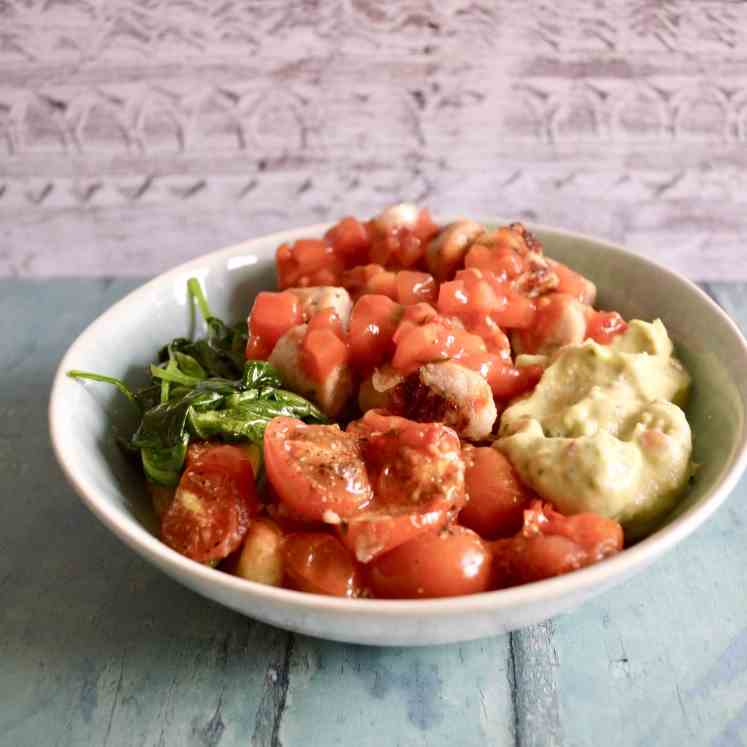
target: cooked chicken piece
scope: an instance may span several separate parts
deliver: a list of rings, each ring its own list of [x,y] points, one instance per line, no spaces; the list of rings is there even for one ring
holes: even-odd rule
[[[485,233],[485,228],[480,224],[471,220],[460,220],[446,226],[428,245],[426,257],[428,268],[432,275],[440,282],[451,279],[456,271],[462,266],[464,257],[471,245],[481,234]]]
[[[399,203],[384,210],[372,220],[374,224],[382,233],[387,233],[402,228],[414,228],[417,223],[419,212],[417,206],[411,203]]]
[[[340,318],[344,328],[347,329],[353,304],[349,294],[344,288],[332,286],[317,286],[306,288],[289,288],[288,291],[295,295],[300,301],[303,320],[307,323],[314,314],[325,309],[332,309]]]
[[[497,411],[489,384],[480,374],[452,360],[426,364],[404,379],[387,369],[375,372],[372,377],[362,384],[359,393],[359,405],[362,410],[380,408],[419,422],[440,421],[453,428],[462,436],[471,440],[480,441],[489,437],[497,417]]]
[[[586,336],[590,308],[569,295],[555,293],[537,300],[537,313],[533,327],[528,330],[518,330],[513,333],[511,339],[514,354],[550,355],[565,345],[582,343]]]
[[[559,281],[557,274],[553,271],[543,253],[543,247],[539,240],[520,223],[514,223],[478,237],[471,246],[466,261],[466,266],[495,271],[493,258],[500,258],[500,266],[518,291],[533,298],[557,289]]]
[[[269,359],[270,364],[277,369],[286,386],[296,393],[314,400],[327,416],[334,418],[341,412],[353,393],[353,376],[351,368],[347,364],[337,365],[322,382],[313,381],[304,371],[301,354],[303,341],[308,325],[303,323],[292,328],[279,339]]]

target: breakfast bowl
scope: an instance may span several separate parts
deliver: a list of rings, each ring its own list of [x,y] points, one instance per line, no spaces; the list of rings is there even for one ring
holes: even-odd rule
[[[227,320],[245,319],[257,292],[275,289],[275,251],[279,244],[325,233],[329,225],[316,225],[247,241],[206,255],[164,273],[119,301],[89,326],[72,345],[59,364],[51,395],[49,413],[52,446],[68,480],[95,516],[134,551],[179,582],[205,596],[250,617],[295,632],[333,640],[376,645],[428,645],[469,640],[508,632],[566,612],[638,573],[697,529],[727,497],[745,468],[747,457],[747,434],[745,430],[747,346],[735,324],[705,293],[686,279],[643,256],[595,238],[539,225],[527,226],[543,242],[547,255],[582,273],[598,286],[600,307],[618,310],[625,319],[662,320],[675,344],[676,352],[692,376],[692,392],[686,412],[693,434],[693,462],[699,465],[685,494],[653,533],[617,554],[598,563],[561,576],[501,590],[450,598],[399,600],[331,597],[255,583],[188,559],[161,542],[143,477],[121,451],[116,437],[133,429],[133,413],[127,401],[111,388],[73,380],[65,374],[70,370],[103,371],[134,386],[144,383],[144,371],[163,341],[188,334],[195,324],[193,308],[185,291],[189,278],[199,279],[216,314]]]

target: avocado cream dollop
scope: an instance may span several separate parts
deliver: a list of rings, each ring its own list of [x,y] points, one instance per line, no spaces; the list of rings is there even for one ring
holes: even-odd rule
[[[636,537],[649,531],[661,515],[671,509],[691,474],[692,435],[683,410],[691,379],[673,352],[672,343],[660,319],[651,323],[633,320],[625,333],[605,347],[587,339],[583,344],[566,346],[544,361],[545,371],[532,394],[511,404],[502,415],[499,438],[494,445],[507,456],[526,483],[565,514],[592,511],[620,521],[629,536]]]

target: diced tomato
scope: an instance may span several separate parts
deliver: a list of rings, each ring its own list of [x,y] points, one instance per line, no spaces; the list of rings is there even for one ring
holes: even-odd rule
[[[459,523],[475,531],[482,537],[488,539],[512,536],[522,528],[525,510],[533,496],[532,492],[523,485],[508,459],[495,448],[467,446],[462,450],[466,467],[465,477],[468,499],[458,518]]]
[[[402,270],[396,274],[398,300],[400,303],[407,306],[423,302],[430,303],[436,301],[437,293],[437,289],[435,281],[432,275],[426,273]]]
[[[438,233],[438,227],[432,220],[428,210],[424,209],[419,212],[415,226],[405,226],[387,227],[383,229],[373,221],[369,224],[372,241],[370,257],[373,262],[388,268],[411,268],[419,265],[423,262],[427,242]]]
[[[248,321],[249,336],[246,352],[247,359],[264,359],[268,358],[278,340],[291,328],[302,321],[299,300],[293,293],[287,292],[274,293],[270,292],[260,292],[255,299]]]
[[[207,446],[200,444],[188,452],[187,467],[181,478],[173,500],[161,518],[161,537],[166,544],[185,556],[202,563],[224,559],[239,547],[249,527],[251,516],[258,511],[259,505],[251,463],[245,450],[240,447],[228,445]]]
[[[426,363],[455,358],[459,359],[474,354],[485,353],[487,349],[482,339],[459,328],[448,324],[448,320],[438,319],[436,321],[417,326],[413,324],[401,324],[395,336],[396,349],[392,361],[392,368],[406,376],[413,372]]]
[[[439,423],[418,423],[371,409],[362,419],[348,425],[348,433],[359,439],[375,498],[367,508],[352,515],[340,528],[341,539],[355,554],[359,561],[367,562],[426,531],[443,527],[453,511],[459,510],[464,503],[464,468],[457,435],[451,428]]]
[[[333,247],[337,255],[342,258],[346,267],[352,267],[366,263],[371,242],[367,225],[350,216],[346,216],[325,233],[325,238]]]
[[[395,272],[385,270],[381,265],[372,264],[355,267],[342,274],[341,283],[349,292],[352,298],[356,300],[366,294],[386,296],[395,301],[398,299],[397,276]]]
[[[323,521],[331,517],[344,518],[369,505],[373,494],[357,438],[340,430],[339,426],[306,425],[302,421],[286,417],[276,417],[267,427],[264,438],[265,465],[269,481],[280,500],[301,517],[313,521]]]
[[[324,381],[334,369],[346,362],[348,357],[348,350],[346,345],[332,329],[328,328],[308,330],[303,338],[301,361],[304,370],[313,381],[320,382]]]
[[[618,335],[622,334],[627,330],[628,326],[618,312],[594,311],[590,314],[587,329],[587,337],[603,345],[609,344]]]
[[[369,578],[374,595],[380,598],[432,598],[458,596],[486,591],[490,588],[492,576],[491,555],[487,546],[477,534],[463,527],[455,526],[439,532],[424,532],[371,562]]]
[[[373,369],[390,359],[395,349],[393,338],[402,314],[402,307],[387,297],[378,295],[364,295],[355,304],[352,311],[349,327],[349,339],[351,362],[362,377],[367,376]]]
[[[483,270],[495,273],[499,280],[504,281],[516,278],[526,270],[526,264],[523,258],[509,247],[492,248],[481,244],[474,244],[467,253],[465,259],[465,267]]]
[[[582,275],[576,272],[560,262],[548,259],[548,263],[557,276],[559,281],[556,291],[562,293],[572,296],[582,303],[588,305],[593,305],[596,295],[596,288],[594,284]]]
[[[362,589],[360,568],[350,552],[333,536],[327,533],[317,533],[304,532],[290,535],[286,537],[283,548],[285,573],[291,587],[301,591],[334,596],[355,597],[359,595]]]
[[[533,389],[543,374],[543,368],[536,365],[517,367],[501,356],[487,354],[489,355],[481,355],[467,356],[461,361],[463,365],[479,372],[486,378],[496,399],[509,400]]]
[[[307,332],[325,330],[329,330],[341,340],[345,340],[345,333],[343,328],[342,321],[334,308],[325,308],[313,314],[308,323]]]
[[[343,259],[336,254],[333,246],[323,240],[313,239],[299,239],[292,245],[284,244],[279,247],[276,253],[276,266],[278,277],[278,284],[281,289],[292,287],[306,287],[326,285],[339,285],[345,266]]]
[[[532,324],[534,316],[534,304],[529,298],[517,293],[494,272],[472,268],[458,272],[454,281],[442,284],[439,290],[438,308],[442,314],[454,315],[467,322],[467,327],[475,327],[487,317],[495,324],[507,328],[525,328]]]
[[[499,587],[506,587],[560,575],[597,562],[623,550],[623,528],[615,521],[595,514],[585,513],[567,517],[557,512],[548,504],[543,505],[541,501],[533,501],[524,514],[524,525],[520,532],[511,539],[498,540],[493,543],[494,569]]]

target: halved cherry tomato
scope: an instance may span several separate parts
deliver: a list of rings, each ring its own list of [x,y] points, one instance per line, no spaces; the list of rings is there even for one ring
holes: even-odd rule
[[[378,295],[364,295],[355,304],[352,311],[349,327],[349,339],[351,362],[358,372],[364,377],[376,367],[380,366],[392,356],[395,348],[393,338],[402,314],[402,307],[387,297]]]
[[[530,490],[523,485],[511,464],[503,454],[494,448],[465,446],[462,451],[466,467],[465,478],[468,500],[459,514],[458,520],[460,524],[473,530],[485,539],[494,539],[498,537],[511,537],[523,527],[524,512],[533,496]]]
[[[423,533],[374,560],[371,564],[368,578],[375,596],[382,598],[430,598],[456,596],[487,591],[491,586],[492,573],[490,550],[475,532],[460,526],[454,526],[443,531]]]
[[[567,517],[555,511],[549,504],[533,501],[525,512],[523,529],[514,537],[495,541],[492,546],[494,560],[493,567],[499,587],[506,587],[560,575],[597,562],[621,551],[623,547],[623,530],[617,522],[595,514],[587,513]]]
[[[363,508],[371,501],[372,491],[357,439],[336,426],[306,425],[302,421],[286,417],[276,417],[267,427],[264,438],[264,456],[268,479],[281,501],[306,520],[325,520],[325,517],[344,518]]]
[[[243,448],[229,445],[205,446],[201,444],[192,449],[172,502],[163,514],[161,521],[161,536],[164,542],[178,552],[201,563],[221,560],[239,547],[249,527],[251,516],[258,511],[259,506],[250,459]]]
[[[351,597],[358,596],[362,589],[360,568],[348,550],[333,536],[327,533],[305,532],[288,535],[285,539],[283,549],[285,573],[291,587],[301,591],[334,596]]]
[[[248,321],[249,335],[246,351],[246,359],[251,360],[267,359],[271,353],[278,340],[292,327],[302,322],[299,300],[293,293],[287,292],[274,293],[270,292],[260,292],[255,299]]]
[[[354,553],[359,561],[366,562],[425,531],[442,527],[452,512],[460,509],[465,502],[464,469],[458,436],[452,429],[440,423],[419,423],[371,409],[363,418],[348,425],[348,432],[359,440],[375,498],[366,509],[351,516],[340,528],[341,539]]]

